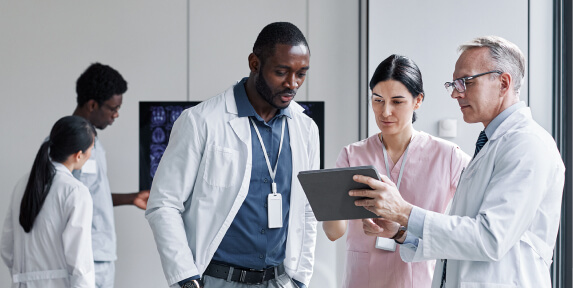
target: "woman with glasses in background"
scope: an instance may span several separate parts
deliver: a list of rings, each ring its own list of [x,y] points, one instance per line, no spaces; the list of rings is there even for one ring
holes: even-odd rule
[[[403,198],[415,205],[433,211],[444,212],[455,192],[460,173],[471,159],[457,145],[414,129],[413,124],[416,119],[415,110],[419,109],[425,96],[423,89],[422,75],[415,63],[405,56],[392,55],[379,64],[369,84],[372,93],[371,104],[380,132],[366,139],[349,145],[343,148],[336,163],[336,167],[346,167],[372,165],[376,167],[379,173],[386,175],[396,184]],[[333,242],[347,233],[347,259],[342,287],[361,288],[388,287],[431,287],[435,261],[408,263],[402,261],[396,243],[408,242],[404,235],[405,227],[394,227],[392,239],[364,235],[362,220],[323,221],[323,227],[328,238]]]
[[[72,176],[72,170],[81,168],[91,154],[96,133],[94,127],[84,118],[76,116],[68,116],[60,119],[54,124],[48,140],[42,144],[36,156],[30,173],[18,182],[13,193],[1,238],[1,256],[11,272],[13,282],[12,287],[43,288],[84,287],[95,287],[94,268],[91,236],[92,214],[92,199],[87,187]]]

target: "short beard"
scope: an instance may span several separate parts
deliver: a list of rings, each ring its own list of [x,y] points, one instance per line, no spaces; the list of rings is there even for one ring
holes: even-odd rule
[[[277,109],[281,109],[282,108],[276,106],[273,102],[273,94],[262,74],[262,69],[260,69],[258,75],[257,79],[255,82],[255,87],[260,96],[273,107]]]
[[[259,71],[257,80],[255,82],[255,87],[260,96],[274,108],[279,109],[283,109],[287,108],[290,103],[284,107],[280,107],[276,105],[273,101],[276,96],[271,90],[267,82],[262,73],[264,65],[261,61],[261,67]],[[296,95],[296,91],[288,88],[278,94],[288,93],[291,94]]]

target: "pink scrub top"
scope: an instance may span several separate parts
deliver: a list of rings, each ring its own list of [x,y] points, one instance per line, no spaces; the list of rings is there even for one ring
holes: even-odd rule
[[[405,200],[414,205],[425,209],[443,213],[455,192],[461,171],[466,166],[470,159],[457,145],[422,132],[414,132],[409,148],[400,186],[400,193]],[[394,252],[382,250],[375,248],[376,237],[364,235],[361,220],[350,220],[348,224],[347,243],[347,259],[343,283],[343,287],[353,288],[408,287],[422,288],[431,286],[435,261],[429,261],[409,263],[402,261],[399,251],[399,244]],[[387,175],[383,152],[383,146],[378,134],[344,147],[339,156],[335,166],[339,167],[374,165],[380,174]],[[395,164],[388,158],[391,174],[390,178],[395,183],[398,179],[403,159],[403,155]]]

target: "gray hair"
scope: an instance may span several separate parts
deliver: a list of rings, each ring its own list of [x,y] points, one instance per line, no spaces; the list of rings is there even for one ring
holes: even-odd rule
[[[523,83],[524,79],[526,61],[524,56],[520,49],[513,43],[503,38],[496,36],[486,36],[482,37],[479,37],[459,46],[458,51],[462,53],[468,50],[475,48],[485,47],[489,48],[490,55],[495,65],[494,69],[509,73],[514,81],[514,90],[518,96],[520,92],[520,88]]]

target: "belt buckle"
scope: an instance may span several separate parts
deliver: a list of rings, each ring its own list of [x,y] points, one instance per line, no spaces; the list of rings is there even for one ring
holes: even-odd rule
[[[257,279],[255,283],[249,282],[248,284],[260,285],[261,284],[265,281],[264,280],[266,273],[266,269],[260,270],[259,270],[251,268],[246,270],[241,270],[241,273],[239,282],[246,283],[246,276],[247,272],[256,272],[261,273],[262,271],[262,277],[258,278]]]

